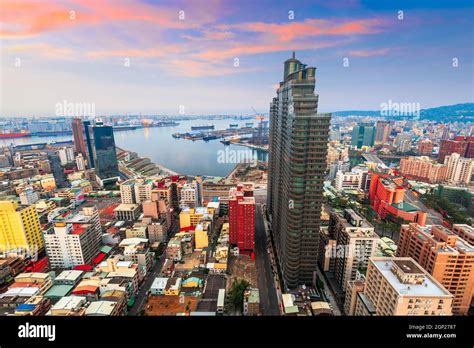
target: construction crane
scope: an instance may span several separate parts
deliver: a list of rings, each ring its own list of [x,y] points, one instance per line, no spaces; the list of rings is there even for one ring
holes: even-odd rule
[[[261,121],[265,118],[264,117],[263,115],[258,113],[253,107],[250,108],[253,110],[257,120]]]

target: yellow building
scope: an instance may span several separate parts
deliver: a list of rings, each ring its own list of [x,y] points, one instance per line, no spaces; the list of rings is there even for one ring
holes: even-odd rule
[[[38,215],[34,205],[28,206],[20,206],[16,201],[0,201],[0,250],[4,252],[10,250],[25,250],[34,255],[40,250],[44,248],[44,243]]]
[[[179,215],[180,223],[180,227],[181,229],[192,226],[196,226],[201,220],[206,212],[207,212],[205,208],[200,208],[196,209],[192,208],[185,208],[187,209],[183,209]]]
[[[41,186],[44,190],[49,191],[50,191],[56,188],[56,183],[54,178],[55,177],[51,175],[49,176],[44,176],[41,180]]]
[[[202,249],[208,247],[208,236],[207,229],[204,228],[202,224],[197,224],[195,230],[195,245],[196,249]]]

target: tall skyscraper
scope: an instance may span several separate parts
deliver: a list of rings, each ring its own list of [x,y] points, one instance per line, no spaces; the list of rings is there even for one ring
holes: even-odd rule
[[[115,143],[114,138],[113,127],[103,125],[101,121],[97,121],[95,125],[89,128],[91,134],[94,168],[95,166],[96,175],[103,181],[106,179],[111,179],[119,177],[118,163],[117,161]]]
[[[378,121],[376,127],[375,143],[382,144],[386,142],[387,142],[389,134],[390,134],[390,121]]]
[[[359,149],[364,146],[368,146],[370,147],[374,145],[375,139],[375,126],[365,124],[361,124],[353,128],[351,145]]]
[[[74,144],[76,151],[77,152],[83,155],[84,158],[87,158],[87,150],[85,138],[85,129],[81,118],[74,118],[72,122],[72,127]]]
[[[83,121],[84,132],[86,141],[87,151],[87,158],[89,165],[90,168],[94,168],[95,166],[93,151],[92,141],[91,130],[91,122],[89,121]]]
[[[284,78],[277,91],[277,97],[273,98],[270,108],[269,172],[267,206],[272,225],[272,229],[285,287],[292,288],[300,284],[311,284],[314,280],[317,264],[323,184],[325,174],[330,120],[332,114],[317,114],[318,97],[315,93],[315,74],[316,68],[307,66],[296,59],[293,52],[293,57],[284,63]]]
[[[28,206],[23,206],[14,201],[0,201],[0,251],[4,252],[9,251],[17,251],[18,253],[27,252],[33,256],[44,247],[40,222],[34,205]]]

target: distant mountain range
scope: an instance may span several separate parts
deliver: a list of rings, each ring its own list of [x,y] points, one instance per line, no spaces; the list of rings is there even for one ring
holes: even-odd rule
[[[419,117],[420,119],[424,119],[442,122],[447,121],[470,122],[474,121],[474,103],[461,103],[463,104],[458,104],[425,109],[421,109]],[[378,116],[393,119],[406,119],[416,117],[414,116],[386,116],[381,114],[384,112],[369,110],[351,110],[349,111],[343,111],[333,112],[333,116]]]

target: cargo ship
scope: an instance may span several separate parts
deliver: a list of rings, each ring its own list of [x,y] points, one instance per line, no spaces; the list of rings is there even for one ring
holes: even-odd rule
[[[212,130],[214,129],[214,125],[210,124],[212,125],[205,125],[191,126],[191,130]]]
[[[23,137],[29,137],[32,135],[28,132],[26,131],[22,131],[17,133],[10,132],[6,132],[0,133],[0,139],[20,138]]]
[[[114,132],[118,131],[133,130],[137,129],[137,126],[114,126],[113,129]]]

